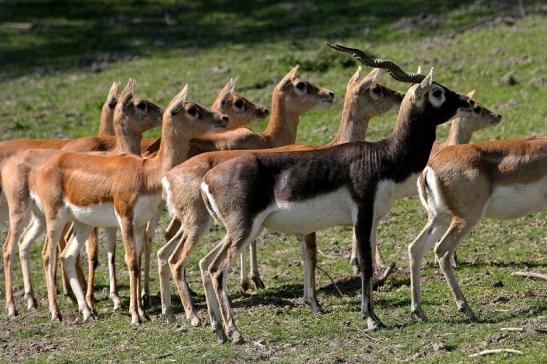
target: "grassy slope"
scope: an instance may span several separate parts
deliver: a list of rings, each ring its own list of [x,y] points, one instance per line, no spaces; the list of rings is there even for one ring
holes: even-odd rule
[[[20,136],[82,136],[96,133],[99,107],[112,80],[136,77],[139,93],[165,105],[185,81],[190,83],[192,97],[208,105],[228,77],[239,76],[240,93],[268,105],[272,85],[294,62],[303,64],[303,73],[316,83],[334,90],[339,97],[332,108],[313,111],[304,117],[299,128],[299,143],[324,143],[336,132],[346,82],[356,68],[343,56],[335,55],[322,44],[329,39],[369,48],[375,53],[399,61],[408,68],[436,66],[437,79],[460,92],[477,88],[476,99],[505,115],[500,126],[477,133],[475,140],[519,137],[546,131],[545,86],[534,86],[532,78],[546,75],[545,47],[547,24],[544,17],[532,16],[511,26],[498,21],[451,37],[445,36],[464,25],[497,16],[508,9],[502,7],[462,6],[461,2],[393,1],[353,3],[344,10],[328,3],[279,6],[269,1],[252,3],[238,2],[205,8],[196,1],[174,6],[168,1],[107,6],[103,4],[52,6],[43,2],[28,4],[5,3],[0,18],[2,22],[34,22],[31,30],[16,30],[13,25],[1,24],[0,66],[0,130],[5,139]],[[509,222],[485,221],[472,232],[459,251],[458,277],[472,307],[482,321],[467,324],[455,308],[447,286],[429,253],[423,279],[424,308],[431,321],[417,324],[409,315],[410,296],[406,248],[422,227],[426,220],[415,197],[398,202],[380,228],[379,240],[387,261],[396,261],[401,269],[375,297],[377,312],[389,328],[365,334],[358,307],[359,283],[351,278],[348,261],[350,232],[347,228],[333,228],[319,234],[320,266],[336,279],[344,297],[340,296],[325,273],[318,272],[319,295],[327,314],[314,318],[300,298],[302,277],[300,246],[295,238],[267,233],[259,250],[262,276],[268,288],[260,292],[239,293],[235,266],[230,285],[238,324],[249,345],[219,345],[208,327],[192,328],[179,316],[180,332],[160,321],[158,298],[154,298],[150,323],[130,328],[127,312],[112,315],[108,294],[104,253],[99,268],[99,321],[81,325],[74,307],[63,298],[59,299],[65,320],[62,324],[48,322],[45,288],[40,268],[39,243],[33,250],[34,281],[41,305],[37,312],[28,312],[19,304],[20,317],[12,323],[0,318],[0,360],[68,361],[129,360],[232,360],[323,361],[406,360],[416,357],[426,362],[457,362],[466,360],[468,354],[484,349],[506,347],[521,349],[525,354],[512,360],[526,362],[546,361],[545,336],[533,330],[545,323],[546,283],[511,277],[510,272],[527,268],[545,271],[547,223],[545,213]],[[196,262],[223,233],[217,227],[193,256],[187,273],[199,308],[205,308]],[[422,13],[432,14],[441,23],[434,27],[394,27],[397,18]],[[372,121],[367,139],[376,140],[390,134],[394,113]],[[501,84],[498,79],[513,70],[519,82],[515,87]],[[122,294],[127,298],[127,270],[119,259]],[[523,333],[499,333],[499,327],[525,326]],[[22,280],[17,273],[17,301],[22,302]],[[230,67],[228,74],[215,74],[212,68],[221,65]],[[443,343],[448,350],[435,353],[430,344]],[[152,293],[159,289],[153,264]],[[406,86],[385,79],[386,83],[403,91]],[[183,312],[177,298],[173,297],[178,313]],[[439,138],[446,136],[446,126],[439,130]],[[491,286],[501,279],[503,288]],[[108,12],[122,14],[114,19]]]

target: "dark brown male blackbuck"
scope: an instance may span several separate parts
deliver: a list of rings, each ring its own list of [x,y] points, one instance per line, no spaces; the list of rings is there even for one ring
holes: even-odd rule
[[[421,320],[426,321],[426,316],[421,308],[420,281],[420,268],[425,253],[435,244],[435,254],[458,308],[468,320],[474,320],[475,316],[468,304],[456,279],[454,269],[450,261],[457,247],[482,218],[507,219],[517,218],[547,210],[547,136],[518,140],[492,141],[474,144],[449,146],[443,149],[431,158],[418,180],[419,193],[422,204],[428,213],[428,222],[416,239],[411,243],[408,249],[410,260],[412,296],[411,312]]]
[[[164,180],[164,187],[168,207],[173,216],[183,222],[178,235],[171,236],[170,240],[158,254],[158,260],[162,291],[162,306],[168,318],[173,319],[166,267],[168,262],[186,313],[193,325],[198,325],[199,321],[189,295],[184,270],[190,254],[211,223],[211,219],[201,197],[200,184],[205,173],[220,163],[249,152],[244,150],[205,153],[195,157],[168,172]],[[273,149],[264,149],[264,152],[307,150],[320,148],[355,141],[362,140],[371,118],[382,114],[399,105],[404,95],[376,82],[381,69],[375,69],[361,79],[361,68],[359,68],[347,83],[346,94],[338,133],[327,146],[291,145]],[[304,300],[309,304],[315,314],[321,310],[315,295],[315,235],[306,237],[305,260]],[[280,88],[281,82],[274,92],[275,99],[285,99],[284,104],[292,103],[295,110],[298,105],[306,106],[305,98],[313,97],[320,103],[320,96],[304,95]],[[251,258],[252,278],[258,288],[262,288],[263,284],[259,276],[256,258],[256,243],[251,242]],[[242,253],[241,266],[242,286],[245,290],[249,284],[245,258]],[[277,106],[273,108],[272,117],[283,117],[286,110]],[[263,152],[254,149],[253,153]]]
[[[501,120],[502,116],[477,103],[476,102],[472,110],[461,110],[452,121],[447,139],[444,143],[434,143],[431,154],[432,156],[445,147],[457,144],[466,144],[470,142],[473,133],[481,129],[490,127],[498,124]],[[397,199],[418,194],[417,183],[418,174],[415,179],[409,179],[403,184],[396,184],[392,203]],[[356,275],[359,271],[356,251],[355,240],[352,245],[351,264]],[[376,266],[384,266],[384,261],[381,255],[378,244],[376,244],[375,260]],[[371,235],[371,239],[376,239],[377,234],[378,222],[384,217],[379,217],[373,225],[373,231]],[[472,91],[466,95],[471,99],[476,92]]]
[[[394,131],[390,137],[378,142],[356,142],[313,151],[250,154],[233,159],[211,169],[203,178],[202,191],[209,211],[226,226],[227,233],[224,239],[199,262],[212,326],[221,342],[227,340],[226,332],[234,343],[242,343],[243,339],[234,322],[226,289],[228,267],[232,258],[256,238],[263,228],[294,234],[307,234],[336,225],[352,225],[356,239],[362,284],[361,311],[370,330],[383,326],[373,309],[372,285],[374,241],[370,237],[375,216],[384,214],[384,200],[393,193],[394,185],[403,183],[425,167],[436,135],[436,126],[449,120],[460,110],[473,108],[469,99],[433,81],[433,68],[427,76],[406,73],[391,62],[362,57],[358,58],[368,65],[387,69],[390,74],[401,81],[420,82],[409,89],[402,102]]]
[[[50,257],[54,255],[57,242],[67,221],[74,221],[74,237],[67,245],[61,256],[84,320],[92,317],[90,308],[85,299],[82,288],[76,274],[76,259],[80,246],[84,243],[93,227],[120,227],[130,278],[130,305],[131,323],[139,323],[146,319],[142,303],[138,296],[140,291],[140,264],[147,223],[158,213],[162,199],[161,179],[167,171],[184,160],[187,156],[190,140],[212,130],[225,126],[229,120],[227,116],[210,112],[197,104],[186,100],[188,89],[186,85],[181,92],[172,100],[163,115],[160,149],[156,155],[150,158],[128,155],[104,156],[75,153],[63,153],[39,168],[29,183],[30,192],[36,196],[36,203],[45,215]],[[51,312],[57,312],[54,291],[54,267],[48,263],[46,275]]]

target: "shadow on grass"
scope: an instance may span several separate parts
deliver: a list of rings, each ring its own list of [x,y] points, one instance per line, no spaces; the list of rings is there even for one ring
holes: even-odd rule
[[[310,39],[331,40],[354,35],[362,35],[365,42],[385,41],[397,32],[391,26],[403,17],[439,15],[445,12],[468,6],[474,0],[387,0],[380,2],[371,0],[339,3],[330,1],[289,1],[281,3],[272,0],[256,1],[184,1],[173,4],[167,0],[145,1],[16,1],[3,1],[0,16],[0,33],[7,41],[0,43],[0,60],[3,77],[16,77],[39,67],[45,72],[70,67],[87,67],[98,72],[102,64],[132,57],[162,52],[168,49],[186,49],[190,55],[200,49],[222,45],[265,46],[279,40],[291,40],[294,48],[305,47]],[[440,25],[434,21],[413,27],[413,34],[427,34]]]

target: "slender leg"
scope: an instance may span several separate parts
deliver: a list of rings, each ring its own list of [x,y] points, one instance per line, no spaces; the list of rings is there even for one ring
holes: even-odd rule
[[[422,321],[426,321],[427,318],[421,306],[421,284],[420,271],[425,254],[442,236],[448,227],[448,224],[439,218],[435,217],[433,218],[428,218],[428,222],[424,228],[408,248],[410,266],[412,299],[411,308],[412,314]]]
[[[238,344],[244,344],[244,339],[236,326],[230,309],[230,305],[226,287],[228,270],[230,261],[257,237],[260,229],[255,228],[254,231],[238,231],[232,234],[227,226],[228,232],[219,250],[208,269],[219,305],[222,318],[224,322],[227,335],[231,338],[233,343]]]
[[[463,221],[459,220],[458,222],[453,222],[446,233],[436,246],[435,249],[435,253],[441,269],[450,288],[458,308],[468,320],[476,320],[476,318],[465,298],[455,276],[455,272],[450,261],[454,251],[457,246],[471,229],[474,225],[466,225]]]
[[[165,241],[170,241],[173,237],[174,235],[178,233],[181,227],[181,222],[175,217],[173,217],[169,223],[164,233],[164,237]]]
[[[61,258],[65,266],[66,273],[69,278],[70,284],[78,302],[79,311],[82,315],[84,322],[94,318],[91,312],[91,310],[84,295],[83,287],[78,277],[76,270],[76,260],[78,260],[80,246],[84,245],[93,228],[89,226],[76,221],[74,224],[74,236],[68,243],[61,255]],[[51,233],[50,237],[51,237],[50,241],[54,241],[55,235]],[[48,231],[51,225],[52,224],[48,224]],[[50,252],[54,251],[50,246]]]
[[[223,343],[227,341],[226,335],[222,327],[222,318],[219,305],[212,282],[211,276],[208,269],[209,266],[220,250],[228,237],[225,237],[219,244],[208,253],[205,257],[201,259],[199,263],[205,294],[210,321],[212,329],[216,334],[220,342]]]
[[[180,239],[179,243],[169,258],[169,263],[171,271],[173,277],[186,314],[187,319],[191,322],[192,326],[199,326],[200,320],[196,313],[196,311],[191,297],[189,287],[185,275],[185,269],[187,262],[187,260],[193,249],[200,240],[200,238],[207,230],[209,225],[208,220],[206,223],[202,223],[189,230],[186,236]]]
[[[124,247],[126,264],[127,264],[130,276],[130,299],[129,310],[131,317],[131,324],[141,324],[138,309],[140,303],[138,287],[138,281],[140,272],[139,259],[135,247],[135,234],[134,227],[132,223],[133,217],[131,214],[123,214],[118,211],[119,219]]]
[[[141,293],[141,297],[142,303],[144,307],[150,307],[150,263],[152,246],[156,231],[157,227],[159,224],[160,215],[159,213],[148,223],[146,231],[147,239],[144,246],[144,268],[143,272],[144,278],[143,290]]]
[[[122,309],[123,305],[117,289],[115,260],[116,254],[116,236],[117,228],[105,228],[105,237],[107,245],[108,270],[109,272],[109,284],[110,298],[114,305],[113,310],[118,311]]]
[[[249,288],[249,264],[248,262],[250,253],[243,249],[240,255],[240,284],[244,292],[246,292]]]
[[[140,268],[142,265],[142,257],[143,251],[148,243],[148,240],[146,230],[147,224],[143,224],[145,225],[135,227],[135,252],[137,259],[139,268],[137,278],[137,284],[136,293],[139,294],[142,290],[142,274]],[[140,321],[142,322],[148,320],[148,318],[146,315],[143,302],[140,296],[137,296],[137,309]]]
[[[303,249],[304,253],[304,276],[305,274],[304,283],[304,301],[310,305],[313,314],[322,314],[323,310],[316,297],[316,287],[315,276],[317,261],[317,253],[316,232],[310,234],[304,235],[303,239],[304,243]]]
[[[31,223],[19,243],[19,253],[24,284],[25,298],[28,310],[36,308],[37,302],[33,292],[30,274],[30,268],[29,251],[32,244],[45,230],[46,225],[44,217],[40,214],[35,214],[31,220]]]
[[[354,227],[354,231],[357,244],[357,255],[361,269],[362,293],[361,299],[362,303],[361,307],[362,313],[367,322],[368,328],[373,330],[384,326],[375,314],[373,310],[372,287],[372,279],[374,271],[374,260],[372,254],[375,248],[375,244],[371,239],[371,232],[373,221],[373,213],[371,208],[361,208],[358,213],[357,221]]]
[[[86,242],[86,246],[88,263],[88,281],[86,295],[86,300],[89,306],[95,314],[96,310],[95,305],[94,289],[95,275],[98,264],[98,230],[95,226],[92,230]]]
[[[157,251],[158,268],[160,279],[160,292],[162,308],[162,314],[166,319],[169,324],[175,322],[175,316],[172,310],[171,296],[170,285],[168,259],[176,247],[180,240],[185,239],[182,226],[181,225],[179,230],[176,234],[172,235],[170,240],[161,248]]]
[[[352,247],[350,259],[350,263],[354,275],[359,275],[359,274],[361,270],[359,265],[359,261],[357,255],[357,244],[355,234],[353,231],[352,236]]]
[[[10,213],[10,226],[6,242],[3,247],[3,256],[5,280],[6,309],[9,318],[14,318],[17,314],[13,297],[12,278],[12,262],[13,256],[17,247],[17,243],[20,239],[25,227],[26,218],[25,217],[24,208],[20,212],[14,213]]]
[[[68,242],[72,239],[74,235],[74,227],[73,223],[69,223],[64,226],[62,235],[58,242],[58,250],[59,256],[64,250]],[[64,295],[68,297],[73,303],[77,304],[76,298],[71,288],[69,280],[64,268],[64,264],[61,259],[61,268],[63,283],[63,291]],[[78,259],[76,259],[76,270],[78,278],[82,287],[86,287],[86,283],[80,257],[79,259],[80,253],[78,253]],[[55,269],[55,273],[57,270],[57,265],[58,264],[54,263]],[[58,255],[54,255],[54,260],[56,263],[57,256]]]
[[[46,243],[42,252],[43,263],[46,274],[46,280],[48,283],[48,298],[50,311],[52,320],[61,320],[60,314],[58,310],[56,295],[55,272],[57,249],[58,242],[62,235],[66,217],[64,211],[52,211],[46,212],[47,226],[47,234]]]
[[[251,242],[250,246],[250,250],[251,272],[251,278],[255,285],[256,289],[263,289],[266,287],[261,279],[258,268],[258,264],[257,259],[258,261],[257,252],[257,244],[256,240],[255,240]]]

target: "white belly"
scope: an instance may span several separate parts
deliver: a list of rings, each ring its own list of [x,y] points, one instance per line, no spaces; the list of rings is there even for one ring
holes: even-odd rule
[[[528,184],[521,184],[510,186],[500,186],[495,188],[493,192],[485,212],[485,216],[492,218],[507,219],[520,217],[537,212],[547,210],[547,176],[536,182]]]
[[[345,187],[336,191],[302,201],[295,202],[279,201],[268,209],[271,211],[264,220],[264,227],[277,231],[290,234],[305,234],[322,230],[334,225],[352,225],[357,211],[357,207]]]
[[[87,225],[98,227],[118,227],[118,216],[114,208],[114,205],[110,202],[95,204],[82,207],[74,205],[69,202],[65,202],[73,218]],[[146,223],[152,219],[157,211],[161,202],[161,195],[149,195],[139,197],[133,211],[133,224],[136,226],[140,226]]]

